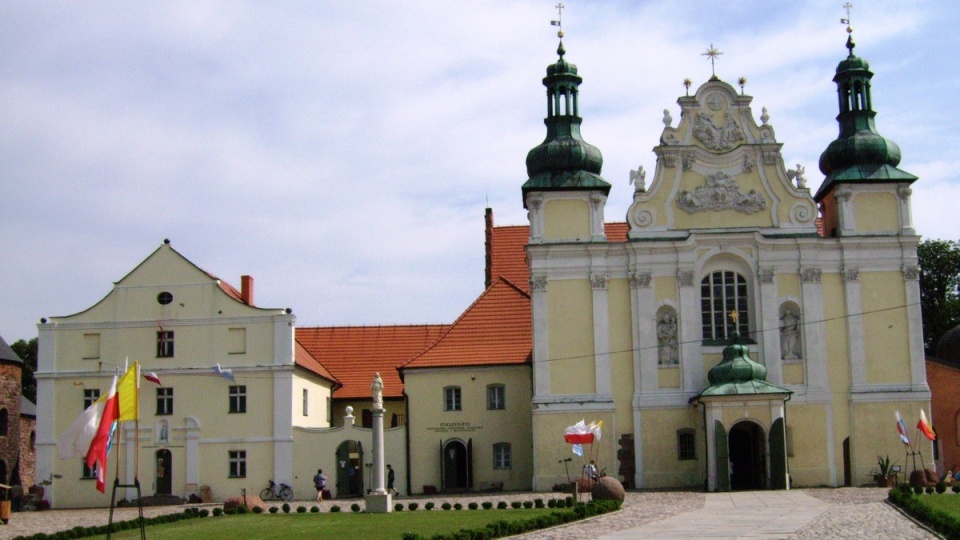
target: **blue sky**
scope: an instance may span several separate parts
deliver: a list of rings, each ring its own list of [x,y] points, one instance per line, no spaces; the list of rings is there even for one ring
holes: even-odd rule
[[[35,336],[38,319],[81,311],[104,297],[113,284],[169,237],[177,250],[203,268],[238,286],[241,273],[255,276],[257,305],[293,309],[301,326],[451,322],[483,289],[483,210],[489,203],[499,224],[525,224],[521,195],[527,151],[544,139],[544,69],[557,58],[554,1],[428,2],[200,2],[7,2],[0,4],[0,244],[0,334],[8,341]],[[604,153],[603,176],[613,184],[605,220],[622,221],[631,198],[628,171],[640,165],[652,171],[665,107],[676,119],[685,76],[697,86],[710,77],[710,65],[701,54],[712,43],[724,53],[717,62],[717,75],[731,84],[744,75],[756,115],[766,106],[788,167],[804,163],[811,188],[819,186],[818,157],[837,133],[833,70],[846,53],[842,2],[696,1],[570,2],[564,12],[565,47],[584,78],[580,99],[584,138]],[[901,167],[921,178],[914,184],[913,207],[917,231],[927,238],[960,239],[960,168],[958,36],[953,26],[960,18],[958,2],[856,2],[852,15],[857,54],[871,62],[877,129],[902,149]]]

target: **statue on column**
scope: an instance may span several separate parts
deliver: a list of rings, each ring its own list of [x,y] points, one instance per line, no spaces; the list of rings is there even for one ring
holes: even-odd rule
[[[371,387],[373,403],[373,409],[383,409],[383,382],[379,373],[376,373]]]

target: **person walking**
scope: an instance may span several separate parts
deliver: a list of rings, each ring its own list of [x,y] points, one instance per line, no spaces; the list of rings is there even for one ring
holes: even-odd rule
[[[394,494],[399,497],[399,493],[395,487],[395,471],[389,463],[387,466],[388,471],[387,482],[387,488],[388,494]]]
[[[326,484],[326,477],[323,473],[322,469],[318,469],[317,473],[313,478],[315,486],[317,493],[316,502],[323,502],[323,492],[325,488]]]

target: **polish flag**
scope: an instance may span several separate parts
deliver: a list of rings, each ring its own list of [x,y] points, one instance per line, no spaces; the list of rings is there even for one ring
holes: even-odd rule
[[[588,444],[593,443],[595,437],[595,433],[591,431],[591,426],[587,426],[584,420],[582,420],[577,423],[566,428],[564,438],[567,443],[574,444]]]
[[[107,465],[107,456],[109,452],[114,426],[119,416],[119,402],[117,394],[117,376],[115,375],[112,381],[111,387],[106,400],[98,428],[85,457],[86,466],[92,469],[96,466],[97,476],[96,487],[101,493],[105,493],[105,473]]]
[[[143,373],[143,377],[147,380],[156,384],[160,386],[163,386],[158,376],[155,372],[147,372]]]
[[[917,429],[921,431],[930,441],[934,441],[936,439],[936,435],[931,428],[928,422],[927,418],[923,409],[921,407],[920,415],[920,419],[917,425]]]

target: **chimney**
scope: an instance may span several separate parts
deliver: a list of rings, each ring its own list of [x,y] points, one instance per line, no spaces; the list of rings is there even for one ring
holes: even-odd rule
[[[245,304],[253,306],[254,296],[254,277],[247,275],[241,275],[241,299]]]
[[[493,212],[492,208],[488,207],[485,210],[485,288],[489,288],[492,281],[492,240],[493,218]]]

